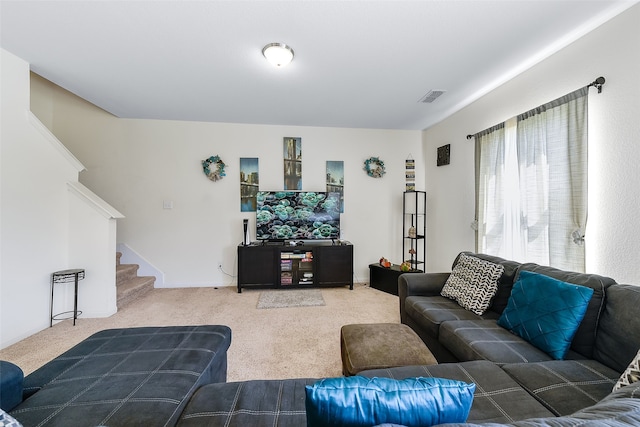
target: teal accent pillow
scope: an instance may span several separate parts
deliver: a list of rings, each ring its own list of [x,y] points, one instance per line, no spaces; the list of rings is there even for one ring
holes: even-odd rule
[[[443,423],[458,423],[466,421],[472,404],[476,385],[454,380],[426,377],[421,377],[398,380],[387,378],[367,378],[360,376],[323,379],[312,385],[306,385],[306,411],[308,427],[332,426],[367,427],[386,423],[397,424],[409,427],[418,426],[428,426]]]
[[[497,323],[501,326],[511,331],[545,352],[558,361],[563,359],[584,316],[589,302],[594,292],[592,288],[568,283],[537,273],[526,271],[521,271],[518,279],[514,285],[506,307]]]

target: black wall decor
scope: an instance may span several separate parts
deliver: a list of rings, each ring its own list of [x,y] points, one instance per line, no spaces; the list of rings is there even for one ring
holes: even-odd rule
[[[450,143],[445,145],[437,148],[437,166],[449,165],[450,161]]]

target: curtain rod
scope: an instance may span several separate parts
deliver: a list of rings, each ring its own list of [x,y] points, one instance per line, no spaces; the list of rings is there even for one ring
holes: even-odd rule
[[[602,92],[602,86],[603,86],[605,82],[605,78],[601,76],[600,76],[592,82],[585,87],[594,87],[598,90],[598,94]],[[474,138],[475,135],[469,133],[466,137],[467,140]]]

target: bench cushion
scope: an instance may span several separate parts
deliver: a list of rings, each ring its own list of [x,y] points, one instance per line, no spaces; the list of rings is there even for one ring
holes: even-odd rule
[[[13,410],[10,414],[26,425],[57,426],[84,425],[100,425],[117,426],[174,424],[182,409],[197,387],[204,383],[226,380],[227,357],[226,353],[231,341],[231,329],[221,325],[205,326],[157,327],[114,329],[98,332],[42,367],[25,378],[25,390],[38,391]]]

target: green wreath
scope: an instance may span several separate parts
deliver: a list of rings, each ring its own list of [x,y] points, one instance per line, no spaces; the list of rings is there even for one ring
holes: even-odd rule
[[[208,178],[213,181],[217,181],[221,179],[226,175],[224,169],[226,165],[220,158],[221,157],[217,156],[212,156],[207,159],[202,161],[203,171]],[[214,163],[216,165],[216,169],[212,171],[210,166]]]
[[[370,177],[377,178],[381,178],[386,172],[384,162],[377,157],[372,157],[364,161],[364,169]]]

